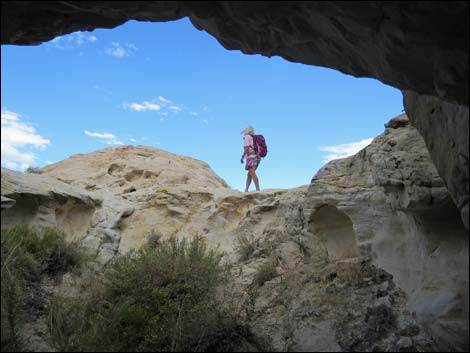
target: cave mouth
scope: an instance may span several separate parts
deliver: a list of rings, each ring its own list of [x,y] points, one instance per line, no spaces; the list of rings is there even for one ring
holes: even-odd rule
[[[339,210],[334,206],[328,205],[324,205],[314,212],[311,219],[311,225],[313,233],[322,243],[325,247],[328,253],[328,257],[329,261],[335,261],[357,257],[359,253],[352,221],[345,213]]]

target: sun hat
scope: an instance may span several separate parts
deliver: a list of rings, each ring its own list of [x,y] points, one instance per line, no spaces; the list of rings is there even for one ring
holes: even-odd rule
[[[254,134],[254,130],[252,126],[250,125],[249,125],[239,133],[246,135],[252,135]]]

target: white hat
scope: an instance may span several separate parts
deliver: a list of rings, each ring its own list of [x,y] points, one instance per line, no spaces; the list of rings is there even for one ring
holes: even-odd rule
[[[254,130],[252,126],[250,125],[248,125],[245,129],[240,132],[241,134],[248,135],[252,135],[254,134]]]

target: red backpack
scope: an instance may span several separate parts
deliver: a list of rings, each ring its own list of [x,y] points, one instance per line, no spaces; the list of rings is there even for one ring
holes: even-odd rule
[[[268,151],[264,136],[262,135],[252,135],[253,139],[254,150],[257,155],[261,157],[265,157],[266,156]]]

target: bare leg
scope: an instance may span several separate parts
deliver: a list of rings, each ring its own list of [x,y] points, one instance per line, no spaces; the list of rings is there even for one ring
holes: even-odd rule
[[[247,176],[246,185],[245,192],[248,192],[248,190],[252,180],[252,178],[250,174],[250,172],[248,172]]]
[[[251,167],[250,169],[249,167],[249,174],[253,180],[255,184],[256,190],[256,191],[260,191],[259,185],[259,181],[255,171],[255,167]],[[251,180],[250,181],[251,183]]]

